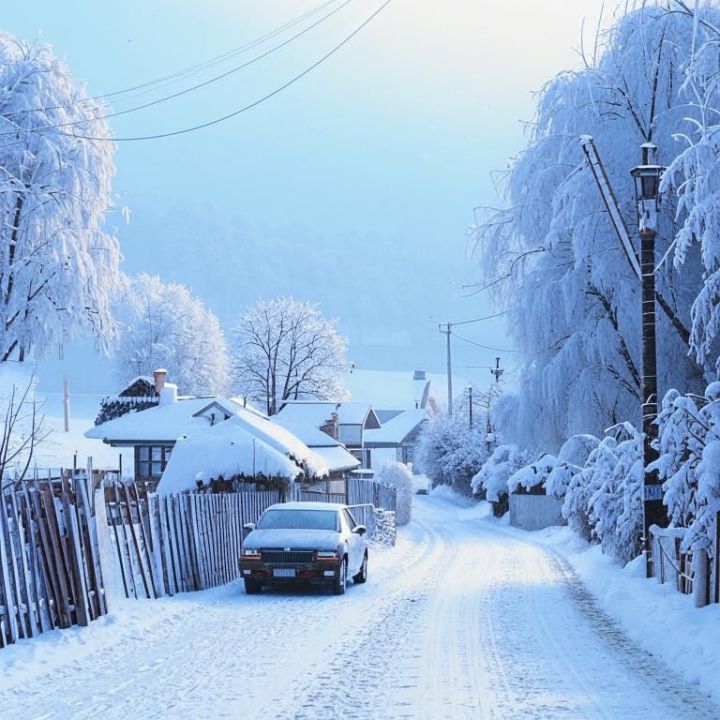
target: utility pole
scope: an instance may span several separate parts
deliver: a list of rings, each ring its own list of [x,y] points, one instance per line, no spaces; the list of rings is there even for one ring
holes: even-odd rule
[[[453,413],[452,402],[452,377],[451,354],[451,343],[450,338],[452,330],[452,323],[449,322],[444,325],[439,323],[439,332],[446,335],[447,370],[447,377],[448,413],[451,418]]]
[[[490,372],[495,376],[495,380],[496,384],[500,384],[499,383],[500,378],[504,371],[504,369],[500,367],[500,358],[496,356],[496,363],[495,368],[490,367]]]
[[[644,475],[644,501],[643,544],[646,557],[646,571],[648,578],[653,576],[651,539],[649,529],[652,525],[667,526],[667,513],[663,501],[662,484],[657,470],[649,470],[649,466],[657,460],[658,454],[654,446],[658,431],[656,423],[658,411],[656,314],[655,263],[655,249],[658,221],[660,179],[664,169],[656,163],[657,146],[646,142],[642,147],[642,164],[632,169],[631,174],[635,182],[640,242],[640,264],[642,283],[642,419]]]
[[[662,485],[657,471],[647,469],[659,457],[653,445],[657,437],[657,410],[658,404],[657,367],[656,301],[659,297],[656,290],[655,246],[658,226],[659,192],[660,181],[664,168],[656,163],[657,147],[651,143],[642,144],[642,164],[630,170],[635,184],[640,243],[640,256],[638,260],[605,169],[600,159],[591,136],[581,136],[580,141],[615,230],[631,268],[641,281],[642,349],[641,414],[642,418],[644,475],[643,482],[643,550],[646,560],[646,577],[654,576],[650,530],[651,525],[666,526],[668,521],[666,509],[663,503]],[[661,307],[668,312],[660,297]]]
[[[64,432],[68,433],[70,428],[70,396],[68,378],[65,374],[63,384],[63,403],[64,425]]]
[[[473,390],[472,386],[468,386],[469,410],[469,429],[472,430],[473,424]]]

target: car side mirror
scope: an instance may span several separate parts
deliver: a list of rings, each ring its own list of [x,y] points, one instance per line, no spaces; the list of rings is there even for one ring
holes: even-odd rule
[[[356,525],[352,530],[352,532],[362,536],[362,535],[366,534],[367,530],[366,526],[362,525]]]
[[[255,530],[256,526],[254,523],[247,523],[243,525],[243,530],[249,533],[250,532],[254,530]]]

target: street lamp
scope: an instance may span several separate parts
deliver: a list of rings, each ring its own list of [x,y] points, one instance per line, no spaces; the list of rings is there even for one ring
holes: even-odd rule
[[[657,358],[655,264],[655,243],[658,227],[660,196],[659,190],[661,177],[664,170],[656,161],[657,147],[649,142],[641,145],[642,153],[642,164],[630,170],[635,186],[640,242],[640,266],[642,286],[642,414],[644,478],[643,485],[643,547],[646,558],[646,567],[648,578],[653,574],[649,527],[653,525],[663,526],[667,524],[667,515],[663,502],[662,485],[657,470],[648,470],[649,466],[658,459],[658,454],[653,444],[657,437],[658,394],[657,383]]]

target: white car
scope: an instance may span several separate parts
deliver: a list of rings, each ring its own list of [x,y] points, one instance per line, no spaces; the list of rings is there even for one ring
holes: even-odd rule
[[[291,502],[271,506],[263,513],[256,524],[247,524],[244,529],[250,532],[243,541],[240,560],[240,571],[247,595],[260,592],[263,586],[298,583],[329,585],[336,594],[344,594],[349,576],[356,583],[363,583],[367,580],[368,564],[368,545],[365,526],[357,524],[350,509],[346,505],[315,502]]]

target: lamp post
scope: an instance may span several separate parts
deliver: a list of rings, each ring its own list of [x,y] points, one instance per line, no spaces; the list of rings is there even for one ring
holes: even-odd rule
[[[642,144],[642,163],[631,170],[635,186],[640,242],[640,264],[642,288],[642,415],[644,476],[643,485],[643,550],[646,557],[646,571],[649,578],[653,573],[649,527],[655,524],[663,527],[667,522],[667,514],[663,501],[662,486],[657,470],[649,471],[649,466],[659,457],[652,443],[657,437],[658,394],[657,383],[657,358],[655,268],[655,243],[658,227],[659,193],[660,181],[664,168],[656,162],[657,147],[650,143]]]

